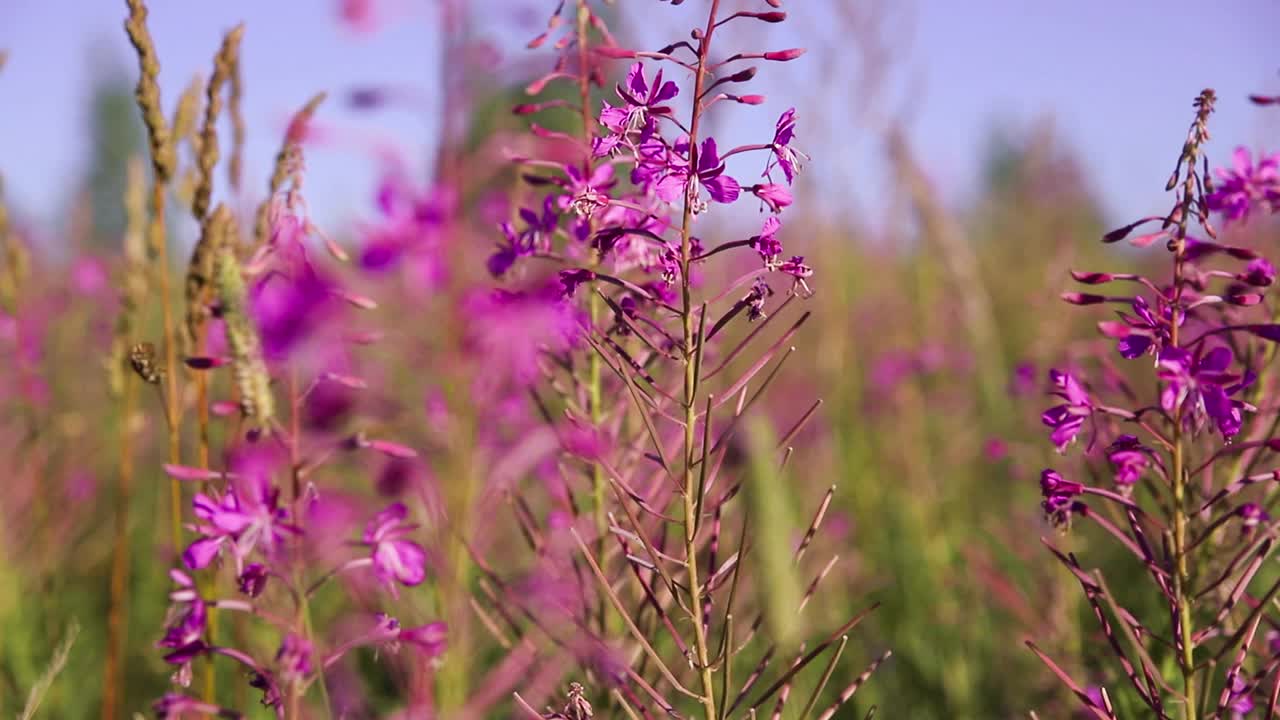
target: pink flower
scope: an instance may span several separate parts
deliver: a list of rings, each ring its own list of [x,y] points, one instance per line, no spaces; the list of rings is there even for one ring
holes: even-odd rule
[[[371,550],[374,572],[379,580],[395,594],[395,581],[410,587],[424,582],[426,574],[426,554],[422,547],[412,540],[405,539],[418,525],[404,522],[407,516],[407,509],[402,503],[394,503],[375,516],[366,527],[362,540]]]
[[[1259,207],[1274,213],[1280,206],[1280,153],[1262,156],[1255,166],[1248,150],[1239,146],[1233,153],[1233,164],[1231,168],[1219,168],[1214,171],[1220,185],[1205,198],[1210,210],[1221,212],[1226,222],[1247,219],[1252,208]]]

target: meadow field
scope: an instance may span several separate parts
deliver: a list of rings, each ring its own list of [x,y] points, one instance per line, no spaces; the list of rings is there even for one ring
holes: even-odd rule
[[[1280,571],[1275,564],[1280,441],[1280,302],[1272,294],[1280,225],[1280,58],[1221,45],[1207,22],[1167,41],[1170,57],[1149,65],[1120,49],[1093,60],[1116,70],[1069,86],[975,74],[930,95],[925,80],[941,50],[913,32],[942,6],[797,0],[348,0],[267,8],[213,27],[158,0],[110,4],[103,57],[121,61],[77,97],[76,176],[62,178],[39,92],[64,78],[21,36],[40,10],[0,9],[0,150],[0,716],[24,718],[586,718],[1227,719],[1272,717],[1280,690]],[[360,48],[419,48],[429,35],[430,63],[388,79],[355,60]],[[1008,119],[938,98],[1001,93],[1023,100]],[[1188,7],[1126,14],[1138,24],[1213,15]],[[1002,49],[1016,79],[1019,48],[1052,41],[1029,31]],[[273,46],[322,79],[302,88],[294,64],[259,60]],[[1280,19],[1261,4],[1229,31]],[[195,53],[202,64],[192,78],[168,63]],[[48,185],[56,212],[23,207]],[[1049,96],[1083,112],[1060,120]]]

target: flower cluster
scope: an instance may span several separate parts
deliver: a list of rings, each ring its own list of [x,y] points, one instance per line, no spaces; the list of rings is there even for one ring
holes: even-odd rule
[[[579,0],[566,22],[561,3],[532,48],[554,40],[556,67],[528,86],[533,95],[552,83],[574,84],[578,101],[536,99],[513,109],[519,117],[571,110],[582,120],[577,134],[531,125],[542,153],[507,151],[525,183],[485,265],[504,290],[476,305],[476,338],[520,361],[519,388],[532,397],[559,444],[554,466],[541,475],[559,508],[544,522],[522,510],[516,518],[538,561],[520,581],[520,608],[536,618],[613,692],[590,701],[577,686],[563,710],[550,710],[540,717],[586,718],[608,706],[610,713],[677,715],[691,697],[707,720],[757,710],[781,690],[774,714],[782,714],[791,678],[808,662],[801,654],[771,687],[752,699],[751,686],[767,672],[777,646],[767,650],[754,676],[739,688],[717,689],[713,674],[727,672],[737,648],[729,608],[742,563],[725,561],[726,535],[745,479],[725,459],[743,426],[739,420],[772,383],[790,340],[809,316],[803,313],[772,346],[757,351],[752,342],[796,300],[812,296],[814,271],[801,255],[784,252],[783,212],[793,204],[792,187],[807,156],[800,150],[799,115],[793,107],[780,113],[771,137],[740,145],[706,133],[711,110],[762,106],[767,98],[739,89],[758,74],[752,61],[789,62],[804,54],[801,49],[738,53],[713,61],[712,40],[729,23],[786,21],[784,11],[720,13],[719,3],[711,3],[705,27],[691,31],[690,38],[653,51],[620,47],[589,2]],[[712,242],[724,226],[715,222],[753,199],[764,216],[758,233]],[[640,617],[657,618],[678,658],[656,649],[638,629]],[[601,99],[593,97],[614,60],[627,61],[624,77]],[[826,514],[828,493],[796,558],[798,562]],[[629,667],[620,657],[627,646],[646,653],[644,665]],[[808,653],[809,660],[834,647],[835,634]],[[685,542],[675,555],[661,546],[673,534]],[[857,689],[856,681],[825,714],[829,717]],[[814,415],[816,402],[795,422],[794,434]],[[776,448],[755,447],[765,467]],[[525,426],[522,439],[533,446],[535,430]],[[722,408],[732,398],[739,400],[730,418]],[[582,588],[583,561],[594,577]],[[812,710],[822,691],[820,682],[807,705]],[[764,623],[761,615],[745,636],[748,640]],[[670,697],[654,689],[663,685],[676,689]]]
[[[206,239],[215,242],[212,291],[197,340],[203,355],[187,356],[186,366],[201,376],[205,387],[221,388],[219,369],[231,371],[226,388],[238,396],[238,403],[210,399],[212,413],[227,425],[222,457],[193,465],[170,463],[164,469],[176,481],[201,485],[190,501],[192,539],[180,553],[182,568],[169,572],[175,585],[161,646],[179,687],[191,685],[194,659],[218,656],[242,665],[265,706],[280,716],[296,717],[301,696],[353,648],[371,645],[392,650],[406,640],[432,659],[444,651],[446,630],[442,622],[404,630],[394,618],[379,614],[373,629],[346,640],[318,635],[310,624],[309,605],[318,592],[339,580],[356,583],[365,575],[395,600],[398,588],[419,586],[428,576],[429,559],[404,504],[394,503],[374,513],[358,536],[359,525],[340,525],[324,510],[322,470],[350,452],[371,451],[399,461],[417,456],[411,448],[351,430],[353,400],[348,396],[370,386],[356,371],[355,349],[373,340],[350,329],[358,323],[350,314],[377,308],[373,300],[348,288],[314,250],[319,245],[338,263],[348,256],[309,220],[301,194],[302,170],[300,149],[286,145],[280,172],[292,182],[262,206],[267,230],[257,247],[242,247],[229,211],[222,205],[211,215]],[[214,612],[246,613],[271,626],[279,638],[275,653],[267,656],[216,641],[210,620]],[[171,692],[155,704],[161,717],[218,707]],[[388,256],[416,252],[412,242],[388,230],[377,235]],[[326,535],[347,533],[351,550],[320,552]],[[418,212],[412,220],[398,219],[396,197],[387,200],[388,223],[426,222]],[[373,261],[366,251],[366,267],[392,261]],[[226,570],[235,582],[217,582]],[[287,404],[276,402],[282,388]]]
[[[1277,529],[1266,509],[1273,503],[1275,470],[1257,471],[1280,446],[1275,437],[1276,349],[1280,328],[1274,321],[1277,300],[1265,294],[1275,281],[1275,267],[1256,250],[1220,242],[1210,217],[1218,213],[1228,223],[1273,210],[1277,199],[1275,158],[1264,158],[1255,168],[1245,151],[1236,151],[1233,169],[1218,172],[1218,187],[1200,171],[1215,95],[1207,89],[1195,100],[1196,115],[1168,189],[1176,191],[1176,204],[1166,216],[1142,219],[1106,235],[1107,243],[1127,239],[1142,225],[1158,222],[1158,230],[1129,239],[1138,248],[1160,242],[1168,249],[1170,273],[1159,279],[1144,274],[1072,272],[1076,282],[1132,288],[1115,294],[1071,292],[1062,297],[1074,305],[1116,304],[1118,319],[1099,322],[1100,332],[1116,344],[1097,355],[1093,370],[1081,359],[1068,370],[1050,371],[1051,393],[1061,401],[1042,414],[1053,444],[1061,454],[1085,431],[1091,436],[1071,480],[1053,469],[1044,469],[1040,482],[1043,511],[1052,524],[1065,529],[1075,517],[1085,519],[1116,541],[1154,587],[1164,618],[1146,617],[1122,606],[1098,570],[1086,571],[1074,555],[1049,547],[1080,583],[1123,670],[1122,686],[1159,718],[1171,717],[1175,705],[1185,706],[1185,718],[1209,717],[1211,699],[1218,698],[1216,718],[1228,709],[1244,718],[1268,692],[1261,682],[1274,666],[1272,651],[1250,648],[1262,621],[1273,622],[1268,604],[1280,585],[1263,586],[1259,571],[1272,549]],[[1033,644],[1032,648],[1075,693],[1090,717],[1115,718],[1116,687],[1094,684],[1086,691]],[[1192,236],[1193,223],[1204,231],[1203,237]]]

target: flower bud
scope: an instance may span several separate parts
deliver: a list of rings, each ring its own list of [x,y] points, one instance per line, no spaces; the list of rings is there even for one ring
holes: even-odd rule
[[[615,46],[601,46],[594,48],[594,52],[599,55],[607,58],[618,59],[625,59],[637,57],[637,51]]]
[[[787,50],[766,52],[763,56],[766,60],[782,62],[790,61],[800,57],[807,51],[803,48],[792,48]]]

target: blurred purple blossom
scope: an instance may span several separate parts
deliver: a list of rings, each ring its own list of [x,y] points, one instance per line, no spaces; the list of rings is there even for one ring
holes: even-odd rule
[[[1052,386],[1056,389],[1049,393],[1067,401],[1045,411],[1042,416],[1042,423],[1052,429],[1051,439],[1060,453],[1075,439],[1083,427],[1085,420],[1093,413],[1093,402],[1084,388],[1072,374],[1051,368],[1049,375]]]
[[[1246,220],[1254,208],[1274,213],[1280,206],[1280,153],[1260,156],[1255,164],[1248,149],[1239,146],[1232,155],[1232,167],[1215,169],[1219,185],[1205,198],[1209,208],[1222,214],[1227,222]]]
[[[395,595],[395,581],[411,587],[420,583],[426,578],[426,554],[420,544],[405,538],[418,527],[405,521],[409,512],[402,503],[394,503],[376,515],[367,525],[361,541],[370,548],[375,576]]]

